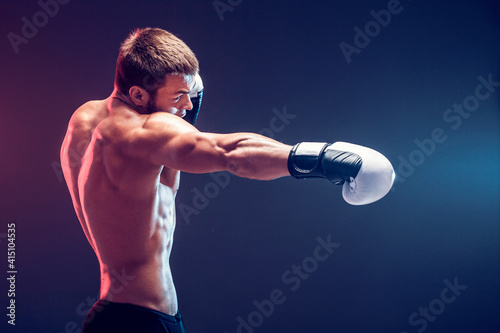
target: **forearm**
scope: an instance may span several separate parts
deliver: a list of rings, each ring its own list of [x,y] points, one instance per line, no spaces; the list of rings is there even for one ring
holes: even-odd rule
[[[290,175],[287,166],[287,160],[292,147],[260,135],[251,133],[238,133],[233,135],[230,134],[227,138],[229,142],[225,150],[226,170],[238,176],[251,179],[268,180]]]

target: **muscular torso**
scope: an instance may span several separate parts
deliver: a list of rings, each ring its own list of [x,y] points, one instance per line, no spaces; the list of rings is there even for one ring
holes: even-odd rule
[[[150,162],[141,155],[128,154],[126,149],[128,132],[145,121],[148,116],[126,111],[126,106],[109,100],[88,102],[78,109],[72,117],[61,151],[61,161],[64,173],[78,218],[89,242],[97,255],[100,264],[101,282],[100,298],[106,300],[123,303],[130,303],[150,308],[173,315],[177,314],[177,299],[169,264],[169,257],[171,252],[175,225],[174,201],[179,182],[179,172]]]

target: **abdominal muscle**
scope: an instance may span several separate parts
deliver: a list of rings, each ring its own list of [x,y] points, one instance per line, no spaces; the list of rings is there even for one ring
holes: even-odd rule
[[[150,234],[140,242],[132,241],[127,250],[123,251],[122,257],[115,260],[111,256],[106,260],[99,258],[101,270],[101,287],[100,298],[108,301],[133,304],[149,308],[166,313],[174,316],[178,311],[177,297],[169,262],[170,253],[172,248],[175,219],[173,201],[169,200],[165,201],[165,197],[171,189],[161,184],[158,190],[157,205],[158,211],[152,224]],[[121,235],[113,234],[121,239],[117,241],[121,243],[123,239],[131,239],[124,233]]]
[[[93,149],[93,155],[82,168],[79,179],[80,194],[84,215],[83,227],[88,230],[88,238],[96,253],[100,264],[101,278],[100,298],[112,302],[135,304],[173,315],[178,311],[177,298],[169,263],[175,225],[175,212],[174,203],[176,191],[178,187],[179,171],[159,167],[157,170],[128,170],[119,176],[121,183],[117,186],[104,162],[99,153],[99,143]],[[138,179],[139,172],[151,175],[150,180],[144,178]]]

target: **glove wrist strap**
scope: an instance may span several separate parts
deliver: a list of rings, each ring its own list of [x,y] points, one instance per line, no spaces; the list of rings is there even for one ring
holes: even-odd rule
[[[341,151],[330,148],[331,144],[327,143],[309,142],[303,142],[295,145],[290,152],[288,159],[288,169],[291,175],[297,179],[314,178],[326,178],[335,184],[340,185],[349,180],[356,177],[361,167],[362,161],[359,155],[345,151]]]

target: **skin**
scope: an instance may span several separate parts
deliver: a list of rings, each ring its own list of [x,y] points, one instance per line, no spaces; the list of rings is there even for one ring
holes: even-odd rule
[[[174,202],[179,185],[180,172],[201,173],[228,171],[238,176],[252,179],[269,180],[288,175],[287,160],[291,147],[263,136],[251,133],[216,134],[201,132],[181,118],[192,108],[188,94],[193,86],[192,77],[188,75],[168,75],[165,85],[160,87],[154,99],[142,87],[131,87],[127,96],[116,90],[105,100],[88,102],[75,111],[69,123],[68,130],[61,149],[61,162],[74,207],[85,234],[99,261],[101,279],[100,298],[108,301],[135,304],[173,315],[178,311],[177,298],[169,263],[176,220]],[[122,275],[122,279],[117,279],[117,275]]]

